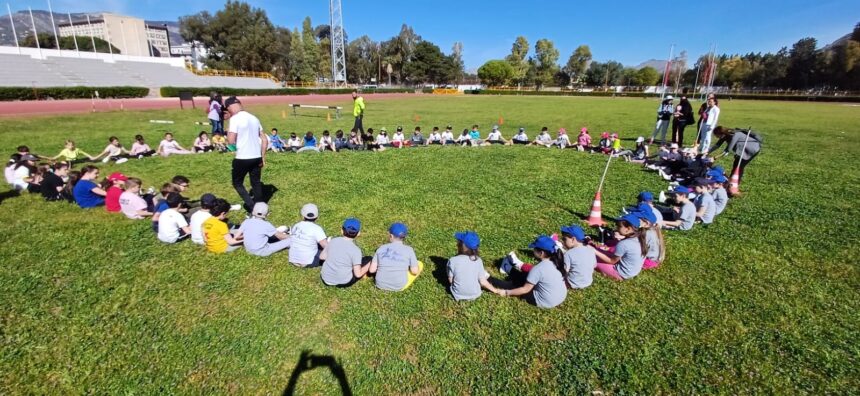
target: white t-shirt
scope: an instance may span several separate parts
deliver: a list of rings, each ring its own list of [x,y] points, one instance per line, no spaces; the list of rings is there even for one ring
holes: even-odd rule
[[[159,145],[162,149],[164,151],[170,152],[171,151],[178,151],[179,149],[175,140],[168,141],[166,140],[162,140]]]
[[[302,147],[303,145],[302,139],[301,139],[298,137],[294,138],[289,138],[288,141],[288,145],[291,147]]]
[[[528,135],[524,132],[520,132],[514,136],[513,139],[513,140],[522,141],[528,141]]]
[[[332,144],[332,140],[331,136],[325,137],[327,136],[323,136],[320,140],[320,144],[324,146],[328,146]]]
[[[500,140],[502,136],[500,131],[496,130],[493,130],[488,136],[487,140],[493,141],[494,140]]]
[[[118,147],[112,144],[107,145],[107,146],[104,151],[107,151],[109,157],[118,156],[122,154],[122,147]]]
[[[442,133],[442,138],[444,141],[448,141],[449,140],[453,141],[454,139],[453,133],[450,131],[446,130],[446,131]]]
[[[30,170],[25,166],[21,166],[14,170],[14,177],[13,186],[19,190],[23,190],[27,188],[29,183],[23,179],[30,177]]]
[[[122,212],[130,219],[142,219],[143,217],[137,214],[138,211],[147,209],[147,204],[145,200],[137,194],[126,191],[125,190],[120,196],[119,201]]]
[[[394,134],[392,138],[392,142],[403,142],[404,138],[404,134],[398,132]]]
[[[229,119],[228,133],[237,133],[236,144],[236,159],[252,159],[261,158],[261,145],[260,134],[262,131],[262,125],[257,117],[245,111],[240,111]]]
[[[437,132],[433,132],[435,133],[431,133],[428,138],[428,141],[432,142],[435,141],[440,141],[441,139],[441,135]]]
[[[378,145],[379,144],[388,144],[389,142],[388,137],[385,135],[379,134],[376,139]]]
[[[326,238],[325,232],[320,226],[315,223],[307,221],[302,221],[294,225],[291,230],[290,235],[289,262],[301,265],[308,265],[313,263],[318,253],[319,249],[318,243]]]
[[[202,245],[206,243],[205,242],[202,230],[203,222],[212,217],[209,211],[201,210],[197,210],[191,217],[190,221],[191,235],[191,239],[194,243]]]
[[[179,229],[188,226],[188,224],[184,216],[175,209],[170,208],[160,213],[158,228],[158,239],[163,242],[168,243],[174,243],[180,238]]]

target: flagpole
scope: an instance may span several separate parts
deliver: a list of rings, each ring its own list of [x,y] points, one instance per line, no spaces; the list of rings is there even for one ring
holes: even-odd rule
[[[18,53],[21,54],[21,50],[19,44],[16,31],[15,29],[14,22],[12,15],[11,10],[9,3],[7,3],[7,10],[9,15],[10,23],[12,30],[14,40]]]
[[[34,36],[38,51],[39,51],[39,55],[43,60],[43,57],[40,45],[38,39],[38,35],[31,7],[28,6],[32,27],[34,32]]]
[[[54,36],[57,49],[59,51],[61,50],[59,41],[57,33],[56,26],[54,18],[54,14],[52,10],[52,5],[50,0],[46,1],[48,2],[49,11],[51,19]]]
[[[669,58],[667,61],[666,67],[664,71],[663,81],[662,94],[661,92],[660,105],[658,106],[662,106],[662,104],[667,86],[667,80],[669,69],[670,66],[672,61],[671,60],[673,56],[674,50],[674,44],[672,44],[670,48],[670,53]]]
[[[92,46],[94,54],[95,53],[97,53],[96,46],[94,39],[94,32],[91,23],[89,14],[86,15],[87,22],[89,29],[88,29],[90,33]]]
[[[76,52],[79,58],[80,54],[78,44],[76,38],[76,32],[73,21],[72,21],[71,17],[70,12],[66,12],[68,17],[74,43]]]

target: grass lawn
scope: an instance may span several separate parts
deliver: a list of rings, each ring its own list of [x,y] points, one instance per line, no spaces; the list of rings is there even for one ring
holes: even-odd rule
[[[44,203],[37,195],[5,199],[0,206],[0,337],[0,391],[5,394],[88,393],[108,394],[203,393],[270,394],[285,392],[304,351],[319,368],[295,371],[295,394],[339,394],[341,387],[331,367],[341,368],[353,394],[481,394],[698,393],[855,393],[860,386],[860,283],[858,279],[860,167],[860,108],[834,104],[723,101],[721,120],[725,126],[752,126],[765,136],[765,150],[747,169],[743,198],[735,199],[711,227],[667,235],[668,259],[661,267],[620,284],[598,276],[590,289],[571,293],[558,309],[538,310],[517,299],[486,294],[473,303],[456,303],[446,291],[444,264],[455,252],[453,232],[473,228],[483,237],[482,254],[488,268],[508,251],[522,249],[539,233],[549,233],[587,213],[606,157],[575,152],[522,147],[404,149],[375,153],[269,155],[263,181],[276,187],[270,219],[277,225],[297,222],[301,205],[313,201],[321,208],[320,224],[332,235],[346,216],[358,216],[365,225],[358,244],[367,255],[385,241],[387,224],[402,220],[412,228],[408,241],[428,267],[410,290],[396,294],[379,291],[366,279],[350,289],[323,288],[318,269],[301,270],[288,265],[285,253],[261,260],[240,252],[227,256],[210,255],[188,242],[169,247],[158,242],[147,221],[134,222],[99,210],[84,211],[70,205]],[[618,131],[626,140],[648,133],[653,124],[657,102],[639,99],[520,97],[422,97],[368,103],[366,126],[411,129],[417,116],[425,130],[452,122],[456,131],[477,122],[484,133],[502,116],[505,136],[524,125],[532,137],[540,127]],[[0,119],[0,147],[9,154],[21,143],[39,154],[56,155],[67,137],[94,155],[116,134],[128,148],[139,131],[155,146],[165,125],[149,125],[148,119],[172,119],[178,140],[189,147],[203,113],[200,109]],[[229,184],[229,155],[211,154],[148,159],[103,167],[102,175],[118,169],[156,187],[178,173],[191,178],[191,196],[209,192],[240,202]],[[604,190],[604,215],[615,215],[643,189],[664,189],[666,182],[634,165],[613,163]],[[250,107],[266,126],[286,131],[349,129],[352,119],[326,121],[324,112],[305,111],[306,116],[282,118],[283,105]]]

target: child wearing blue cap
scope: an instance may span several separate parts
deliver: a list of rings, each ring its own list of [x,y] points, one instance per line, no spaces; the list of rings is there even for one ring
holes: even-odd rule
[[[558,306],[566,299],[567,289],[564,278],[566,274],[564,259],[554,240],[548,236],[540,236],[528,246],[533,250],[533,255],[540,262],[529,271],[524,285],[514,289],[506,290],[499,290],[499,294],[503,296],[523,296],[526,301],[540,308],[552,308]]]
[[[650,269],[658,267],[665,257],[665,242],[657,218],[652,211],[650,206],[643,202],[636,209],[633,214],[638,215],[640,219],[640,227],[645,233],[645,244],[647,247],[643,269]]]
[[[712,194],[716,209],[716,216],[722,213],[726,207],[729,199],[728,194],[725,188],[725,183],[727,182],[727,178],[721,173],[709,173],[710,180],[711,184]]]
[[[321,272],[321,278],[324,284],[343,288],[351,286],[366,275],[369,269],[369,263],[363,266],[361,249],[354,242],[361,232],[361,222],[355,218],[349,218],[344,221],[341,231],[342,236],[331,240],[320,255],[320,260],[324,260]]]
[[[599,262],[596,269],[606,276],[619,281],[630,279],[636,276],[641,272],[647,250],[644,233],[640,231],[640,220],[638,216],[631,213],[616,219],[616,237],[618,241],[613,251],[605,251],[592,247]]]
[[[673,191],[675,203],[680,206],[674,208],[661,210],[664,219],[662,224],[663,228],[687,231],[692,229],[696,218],[696,209],[694,205],[688,198],[688,194],[692,192],[690,189],[684,186],[676,186]]]
[[[375,279],[377,288],[389,291],[401,291],[410,287],[423,270],[424,266],[422,262],[417,259],[413,248],[405,244],[404,241],[408,233],[408,227],[402,223],[394,223],[389,228],[389,243],[379,247],[373,256],[368,272],[376,275]]]
[[[490,275],[485,269],[479,254],[480,239],[477,233],[471,231],[457,232],[454,236],[457,241],[457,255],[450,258],[447,264],[447,273],[450,286],[450,292],[456,301],[474,300],[482,295],[482,287],[494,293],[499,292],[489,281]]]
[[[597,264],[596,256],[593,250],[586,245],[587,238],[583,229],[577,225],[561,227],[561,240],[564,248],[568,250],[564,253],[564,262],[567,273],[567,286],[571,289],[583,289],[591,285],[593,281],[593,273]]]
[[[697,211],[696,213],[696,217],[701,220],[703,224],[712,224],[716,214],[716,206],[713,198],[710,192],[710,180],[702,178],[696,179],[694,188],[697,195],[694,202]]]

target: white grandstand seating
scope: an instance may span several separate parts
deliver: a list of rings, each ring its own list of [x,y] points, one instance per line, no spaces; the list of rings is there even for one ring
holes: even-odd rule
[[[52,87],[61,86],[132,86],[156,88],[164,86],[190,87],[271,88],[277,88],[278,84],[271,80],[262,78],[207,76],[199,76],[183,68],[163,63],[141,62],[126,60],[113,62],[97,59],[88,59],[73,57],[49,56],[39,59],[27,55],[7,54],[0,54],[0,86]]]

